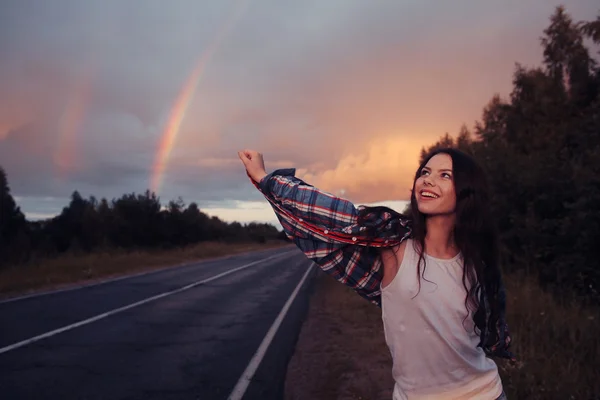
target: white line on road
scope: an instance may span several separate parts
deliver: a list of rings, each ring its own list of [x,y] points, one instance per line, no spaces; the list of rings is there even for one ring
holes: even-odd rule
[[[233,255],[209,259],[202,259],[159,268],[141,272],[128,274],[116,277],[99,280],[94,282],[71,286],[65,288],[38,292],[16,297],[11,297],[1,300],[0,299],[0,304],[8,303],[42,296],[50,295],[92,287],[120,281],[154,274],[158,274],[162,272],[174,270],[178,268],[189,267],[195,265],[206,264],[217,261],[221,261],[233,257]]]
[[[4,347],[0,348],[0,354],[58,334],[96,321],[107,317],[150,302],[162,298],[191,289],[199,285],[207,283],[233,273],[247,268],[262,262],[287,255],[292,251],[279,254],[249,263],[227,271],[206,279],[192,283],[177,289],[159,294],[131,304],[107,312],[63,327]]]
[[[309,267],[282,309],[267,333],[265,337],[229,396],[227,400],[241,400],[252,378],[264,356],[279,327],[281,324],[297,294],[314,265],[312,262]]]

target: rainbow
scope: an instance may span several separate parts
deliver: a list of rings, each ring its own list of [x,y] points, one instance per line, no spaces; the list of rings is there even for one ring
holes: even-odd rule
[[[197,87],[209,61],[212,57],[229,31],[245,9],[247,0],[240,0],[234,9],[230,17],[222,27],[218,31],[215,38],[201,56],[192,72],[184,84],[170,112],[166,125],[160,138],[152,169],[152,173],[150,183],[150,187],[153,192],[158,193],[163,181],[166,168],[182,123]]]
[[[76,156],[75,152],[77,136],[85,116],[87,105],[89,101],[91,89],[91,70],[76,83],[76,84],[70,95],[67,103],[59,121],[58,134],[58,138],[53,158],[58,174],[61,179],[66,177],[75,167],[76,161]]]

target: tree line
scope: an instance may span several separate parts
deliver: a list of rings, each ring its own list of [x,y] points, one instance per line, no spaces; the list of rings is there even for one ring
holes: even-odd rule
[[[60,214],[50,219],[39,221],[28,221],[12,197],[4,169],[0,166],[0,266],[22,264],[36,259],[70,253],[102,251],[113,249],[166,249],[185,246],[204,241],[253,242],[264,243],[268,240],[287,238],[272,224],[260,223],[242,224],[238,222],[227,223],[215,216],[210,216],[200,210],[196,203],[185,204],[182,199],[171,200],[164,208],[155,193],[148,191],[142,194],[131,193],[110,201],[103,198],[99,201],[93,196],[85,200],[76,190],[71,196],[69,204],[63,208]]]
[[[596,45],[600,44],[600,15],[593,21],[574,22],[563,7],[557,7],[540,41],[543,53],[543,65],[531,69],[517,64],[514,72],[512,92],[506,100],[495,94],[483,110],[481,121],[477,121],[472,132],[464,124],[455,138],[447,134],[433,145],[422,149],[421,161],[427,152],[437,147],[448,146],[456,147],[474,156],[487,172],[492,193],[492,208],[498,225],[503,251],[503,266],[505,271],[520,270],[537,275],[543,286],[561,291],[571,289],[586,299],[599,302],[600,271],[597,252],[600,240],[600,69],[585,43],[586,39]]]

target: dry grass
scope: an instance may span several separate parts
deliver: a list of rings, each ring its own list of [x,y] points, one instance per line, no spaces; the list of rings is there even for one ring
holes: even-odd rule
[[[556,299],[551,295],[542,291],[533,279],[513,274],[506,279],[508,298],[508,321],[515,339],[514,350],[520,360],[516,366],[505,363],[499,363],[502,377],[509,398],[522,399],[600,399],[600,314],[598,308],[583,308],[574,301]]]
[[[285,393],[286,400],[309,399],[391,399],[393,384],[391,375],[392,361],[384,340],[380,309],[372,305],[322,272],[318,279],[316,292],[311,302],[307,319],[302,328],[295,353],[289,365]],[[598,309],[583,309],[575,303],[561,304],[549,294],[543,292],[533,280],[514,275],[506,277],[508,295],[508,320],[515,340],[513,348],[520,361],[514,366],[503,360],[497,360],[505,388],[509,399],[588,400],[600,398],[600,326]]]
[[[74,284],[86,283],[127,274],[174,266],[199,260],[236,254],[249,251],[288,246],[287,242],[276,240],[262,244],[258,243],[239,243],[205,242],[182,249],[157,251],[144,251],[126,252],[112,251],[100,253],[77,255],[66,255],[24,266],[17,266],[0,270],[0,298],[10,297],[42,290],[56,289]]]
[[[289,364],[285,385],[285,400],[377,399],[388,400],[392,398],[393,381],[391,373],[391,356],[384,340],[381,324],[381,316],[379,308],[362,299],[348,288],[338,283],[321,271],[316,283],[316,292],[310,302],[307,319],[302,327],[294,355]]]

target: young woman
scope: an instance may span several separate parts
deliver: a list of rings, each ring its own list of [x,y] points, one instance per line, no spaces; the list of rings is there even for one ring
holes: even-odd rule
[[[324,271],[368,300],[381,307],[385,338],[393,359],[394,399],[506,399],[496,364],[490,357],[515,358],[509,350],[511,339],[505,319],[505,295],[498,259],[498,244],[489,204],[486,180],[482,170],[471,157],[455,149],[447,148],[432,152],[419,167],[414,178],[409,215],[404,215],[386,207],[355,207],[351,202],[320,190],[295,177],[295,168],[280,169],[267,174],[262,154],[252,150],[245,150],[238,153],[253,184],[262,192],[273,208],[286,233],[302,251]]]

